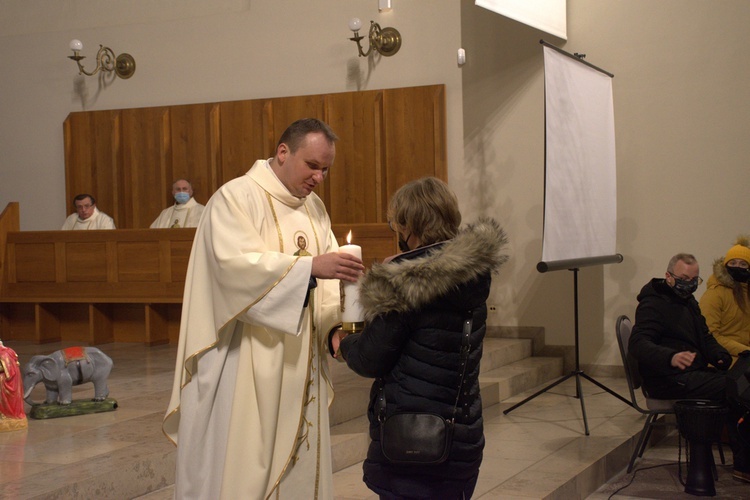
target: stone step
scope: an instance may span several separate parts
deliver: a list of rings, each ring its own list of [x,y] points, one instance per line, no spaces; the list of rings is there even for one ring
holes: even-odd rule
[[[481,365],[481,373],[501,367],[532,356],[532,343],[531,339],[501,338],[485,337]]]
[[[558,357],[529,357],[498,368],[494,368],[480,373],[480,382],[496,382],[498,386],[498,400],[502,401],[515,395],[551,381],[562,376],[563,372],[563,359]],[[483,392],[482,397],[490,397]]]

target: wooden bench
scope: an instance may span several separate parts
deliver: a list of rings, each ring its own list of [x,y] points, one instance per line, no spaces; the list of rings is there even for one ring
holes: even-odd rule
[[[73,340],[97,344],[115,341],[142,341],[149,345],[166,343],[177,336],[186,271],[195,228],[179,229],[133,229],[90,231],[8,231],[4,233],[3,278],[0,293],[0,338],[33,341],[39,343]],[[19,211],[6,209],[2,216],[17,217]]]
[[[43,343],[67,340],[87,343],[92,345],[113,342],[143,342],[151,346],[177,341],[186,273],[195,229],[129,229],[86,231],[18,231],[18,203],[11,203],[0,216],[0,272],[3,278],[0,287],[0,338],[7,340],[26,340]],[[343,224],[333,226],[339,242],[343,244],[349,229],[353,231],[353,242],[363,246],[363,258],[367,266],[396,252],[396,237],[386,224]]]

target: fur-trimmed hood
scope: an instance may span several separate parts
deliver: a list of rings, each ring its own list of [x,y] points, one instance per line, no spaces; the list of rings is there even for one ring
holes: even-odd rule
[[[506,233],[494,219],[484,217],[461,230],[455,238],[431,247],[423,248],[403,254],[387,263],[373,265],[361,280],[360,301],[365,312],[365,319],[369,321],[376,316],[390,312],[402,313],[417,309],[446,294],[459,285],[469,282],[485,274],[497,272],[509,257],[501,252],[507,243]]]
[[[708,280],[707,287],[718,285],[721,285],[730,288],[730,289],[734,287],[735,281],[728,273],[724,264],[724,257],[718,257],[713,264],[713,274]]]

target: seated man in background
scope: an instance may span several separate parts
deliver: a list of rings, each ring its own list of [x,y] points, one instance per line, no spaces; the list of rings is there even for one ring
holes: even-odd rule
[[[172,194],[175,200],[175,204],[163,210],[156,220],[151,224],[150,228],[174,228],[197,227],[199,221],[204,209],[204,205],[197,203],[193,197],[193,189],[191,183],[184,179],[179,179],[172,184]]]
[[[116,229],[113,219],[106,214],[98,210],[96,206],[96,201],[93,196],[84,193],[75,196],[74,201],[76,212],[68,216],[61,229],[64,230],[85,230]]]
[[[743,409],[734,401],[728,400],[726,391],[728,380],[726,373],[732,362],[731,355],[712,337],[693,294],[702,280],[699,276],[699,264],[693,255],[681,253],[674,256],[670,261],[664,278],[654,278],[644,286],[638,296],[639,303],[636,310],[635,321],[629,343],[629,352],[638,363],[644,390],[650,397],[661,399],[701,399],[725,402],[730,408],[727,419],[727,425],[730,443],[734,456],[734,478],[750,482],[750,451],[738,436],[737,424],[743,414]]]

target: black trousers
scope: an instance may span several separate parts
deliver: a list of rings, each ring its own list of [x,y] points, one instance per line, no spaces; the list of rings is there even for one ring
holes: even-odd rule
[[[727,405],[729,409],[726,419],[727,432],[734,459],[734,469],[743,472],[750,472],[750,443],[740,430],[740,422],[748,410],[743,404],[727,397],[727,387],[729,380],[725,372],[720,372],[713,369],[691,371],[655,380],[644,380],[644,386],[650,397],[661,399],[705,399],[723,403]]]

